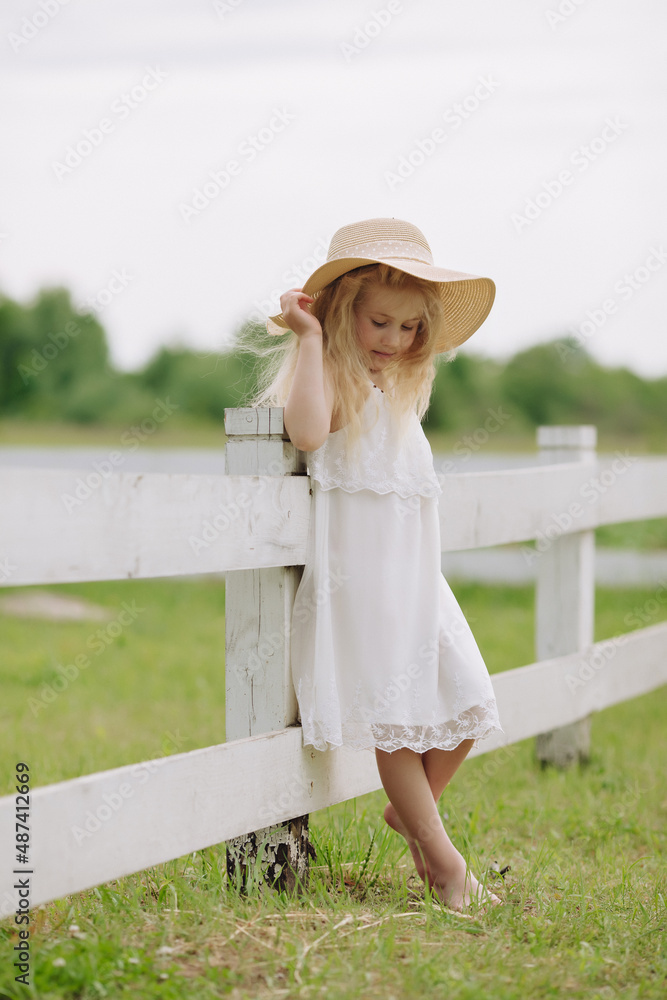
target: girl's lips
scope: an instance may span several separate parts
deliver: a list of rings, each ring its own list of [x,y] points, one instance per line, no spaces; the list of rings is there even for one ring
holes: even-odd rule
[[[377,351],[372,352],[375,353],[382,357],[389,357],[394,356],[390,353],[386,353]]]

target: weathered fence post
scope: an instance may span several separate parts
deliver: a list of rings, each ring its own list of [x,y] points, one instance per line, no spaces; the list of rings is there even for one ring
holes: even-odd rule
[[[536,660],[540,661],[579,650],[591,644],[594,638],[595,579],[595,537],[593,529],[563,533],[583,511],[583,498],[573,498],[568,510],[553,510],[552,532],[547,532],[537,562],[536,585]],[[540,463],[545,464],[576,461],[596,462],[597,427],[590,425],[573,426],[541,426],[536,429]],[[552,764],[562,767],[589,758],[591,716],[577,722],[537,736],[536,743],[537,758],[543,765]]]
[[[226,572],[225,674],[226,678],[226,740],[230,741],[296,725],[298,709],[290,672],[290,626],[293,601],[302,573],[302,566]],[[225,410],[225,430],[228,437],[225,453],[226,473],[237,475],[304,475],[306,471],[305,454],[294,447],[284,428],[282,408],[234,408]],[[254,867],[261,849],[261,868],[264,879],[275,887],[298,891],[307,881],[309,855],[313,854],[308,837],[308,814],[261,829],[227,842],[227,876],[245,890],[250,869]]]

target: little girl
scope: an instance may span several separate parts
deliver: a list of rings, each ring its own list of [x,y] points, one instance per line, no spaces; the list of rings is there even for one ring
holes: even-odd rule
[[[492,684],[477,644],[441,569],[438,497],[442,491],[420,421],[427,409],[435,372],[434,356],[460,345],[482,324],[492,305],[496,288],[490,279],[435,267],[427,241],[416,226],[394,219],[374,219],[342,227],[333,237],[326,262],[299,288],[286,291],[280,298],[282,313],[267,320],[268,333],[289,331],[253,405],[283,405],[285,426],[293,445],[306,452],[313,496],[307,557],[294,605],[291,636],[291,666],[305,744],[323,750],[342,745],[374,751],[382,784],[390,800],[383,814],[387,823],[407,840],[418,873],[448,907],[459,911],[473,901],[499,902],[480,885],[449,838],[438,813],[437,800],[476,741],[500,727]]]

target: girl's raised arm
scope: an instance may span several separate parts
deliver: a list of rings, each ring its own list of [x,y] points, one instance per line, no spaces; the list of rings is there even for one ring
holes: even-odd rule
[[[292,384],[284,409],[284,423],[292,443],[299,449],[305,451],[315,451],[323,444],[330,431],[333,406],[333,390],[324,370],[323,361],[322,329],[318,320],[308,310],[307,303],[315,300],[298,289],[292,289],[280,297],[283,316],[290,329],[299,337],[298,355]]]

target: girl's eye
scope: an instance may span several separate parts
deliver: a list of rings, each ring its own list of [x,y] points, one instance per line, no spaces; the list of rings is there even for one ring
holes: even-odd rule
[[[371,320],[374,326],[380,328],[384,327],[387,323]],[[403,325],[402,329],[407,332],[413,332],[416,328],[412,326],[407,326]]]

